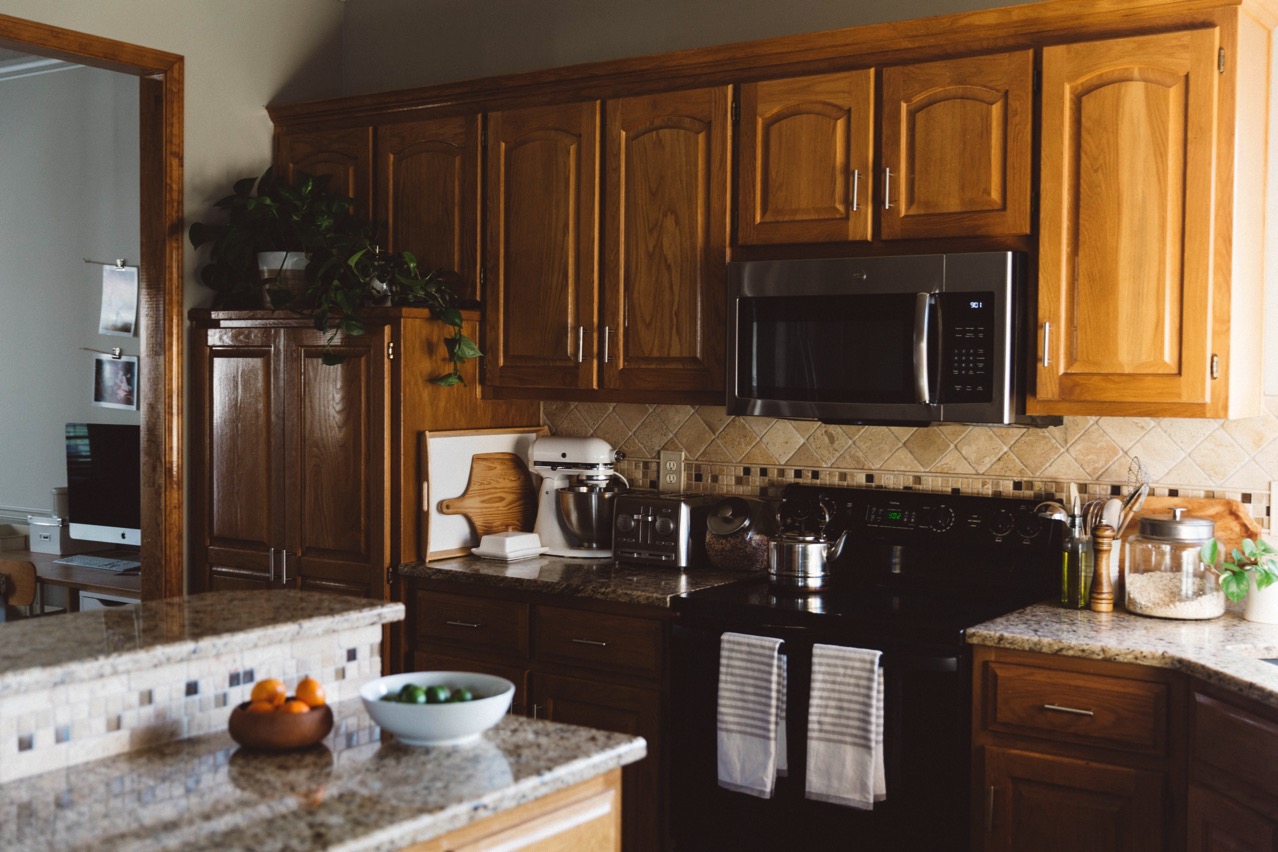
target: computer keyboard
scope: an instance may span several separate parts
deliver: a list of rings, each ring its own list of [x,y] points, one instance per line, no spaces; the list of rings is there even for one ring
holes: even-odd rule
[[[61,557],[54,560],[55,563],[79,567],[84,567],[105,570],[115,572],[122,572],[141,568],[141,562],[126,559],[102,557],[83,554],[78,554]]]

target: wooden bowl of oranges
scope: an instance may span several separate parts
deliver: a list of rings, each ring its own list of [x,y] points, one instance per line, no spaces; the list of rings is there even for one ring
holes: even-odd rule
[[[331,731],[334,722],[331,708],[327,705],[324,688],[310,676],[301,679],[290,696],[282,680],[270,678],[255,683],[248,701],[232,709],[228,724],[229,735],[240,745],[248,748],[277,751],[303,748],[319,742]]]

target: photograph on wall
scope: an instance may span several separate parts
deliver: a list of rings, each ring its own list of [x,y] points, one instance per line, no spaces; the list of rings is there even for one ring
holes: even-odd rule
[[[137,267],[103,265],[101,310],[100,314],[99,333],[112,335],[133,336],[136,324],[138,297],[138,271]]]
[[[138,370],[138,359],[134,356],[114,356],[106,354],[94,355],[94,376],[93,405],[102,407],[122,409],[137,409]]]

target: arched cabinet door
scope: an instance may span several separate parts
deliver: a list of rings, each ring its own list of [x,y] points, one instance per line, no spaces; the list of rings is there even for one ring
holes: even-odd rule
[[[740,86],[740,163],[738,209],[738,240],[743,245],[864,241],[871,239],[874,214],[872,191],[874,69],[748,83]]]
[[[892,67],[883,70],[882,157],[878,196],[882,239],[1022,235],[1030,233],[1032,133],[1033,53],[1025,51]]]
[[[1218,29],[1197,30],[1057,46],[1044,49],[1038,330],[1037,410],[1042,413],[1074,414],[1073,404],[1086,403],[1089,414],[1213,416],[1206,407],[1212,398],[1213,310],[1229,305],[1213,305],[1213,192],[1219,121]]]
[[[283,128],[277,131],[276,144],[275,169],[283,177],[292,180],[296,173],[302,172],[315,176],[329,176],[329,190],[355,199],[356,211],[373,219],[373,129],[369,126],[332,129]]]

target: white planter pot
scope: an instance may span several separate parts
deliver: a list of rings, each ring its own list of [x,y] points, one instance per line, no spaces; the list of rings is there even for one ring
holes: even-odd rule
[[[283,289],[293,294],[293,301],[289,304],[297,307],[306,290],[305,269],[308,261],[305,253],[298,251],[261,252],[257,254],[259,278],[263,283],[262,294],[263,308],[275,308],[267,289]]]
[[[1245,602],[1243,616],[1247,620],[1259,623],[1278,624],[1278,584],[1273,584],[1263,590],[1257,590],[1254,578],[1249,576],[1250,587]]]

